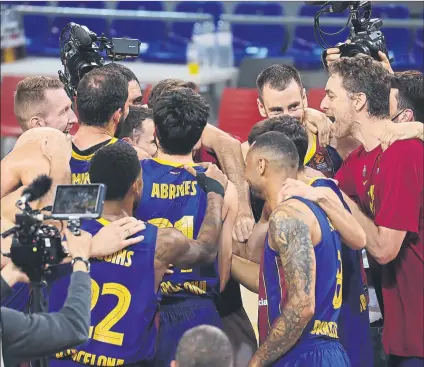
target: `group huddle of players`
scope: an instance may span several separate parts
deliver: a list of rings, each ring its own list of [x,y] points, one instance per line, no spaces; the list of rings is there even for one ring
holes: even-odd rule
[[[70,169],[72,183],[104,183],[108,189],[101,219],[82,221],[82,228],[96,238],[116,221],[128,219],[125,235],[133,242],[106,243],[94,246],[91,261],[92,291],[90,340],[82,346],[62,352],[51,358],[50,366],[65,367],[81,364],[96,366],[169,366],[175,355],[179,340],[187,330],[201,324],[217,326],[226,332],[233,346],[236,366],[372,366],[374,362],[369,317],[367,288],[362,261],[362,250],[366,244],[365,232],[353,215],[336,183],[333,179],[343,160],[332,146],[320,146],[317,136],[306,126],[324,115],[306,107],[306,97],[297,71],[290,67],[278,65],[264,70],[258,77],[259,98],[258,105],[266,120],[259,122],[250,133],[248,141],[238,148],[242,162],[237,168],[238,179],[233,180],[222,154],[226,143],[235,139],[207,124],[210,108],[193,84],[175,80],[165,80],[153,88],[148,107],[153,110],[155,157],[146,157],[140,148],[121,138],[123,130],[133,131],[125,125],[132,91],[126,83],[120,91],[119,67],[115,70],[96,69],[86,74],[78,87],[77,104],[81,125],[72,142],[43,127],[32,140],[54,140],[60,147],[51,154],[51,174],[62,179]],[[72,267],[62,264],[53,271],[49,292],[49,311],[57,311],[64,305]],[[252,326],[242,306],[239,283],[259,294],[258,311],[259,349]],[[272,106],[273,85],[266,80],[273,73],[282,73],[288,82],[284,89],[286,107]],[[98,112],[90,103],[102,88],[102,83],[114,84],[105,98],[114,112],[103,117],[100,103]],[[214,135],[215,141],[222,139],[220,152],[202,147],[206,134]],[[63,172],[53,171],[56,159],[70,161]],[[310,188],[318,189],[324,204],[318,205],[312,200]],[[240,211],[251,202],[253,214],[240,219]],[[202,163],[208,155],[226,174],[210,163]],[[7,304],[18,308],[19,296]],[[29,130],[21,136],[21,140],[33,133]],[[247,182],[250,190],[245,190],[240,182]],[[333,98],[330,83],[327,98]]]

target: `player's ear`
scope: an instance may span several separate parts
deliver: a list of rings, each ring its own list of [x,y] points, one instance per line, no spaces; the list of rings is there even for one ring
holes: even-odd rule
[[[265,174],[266,166],[266,162],[264,158],[259,158],[258,163],[257,169],[260,176],[263,176]]]
[[[304,88],[303,87],[302,94],[303,107],[306,108],[308,107],[308,103],[306,89]]]
[[[38,116],[33,116],[29,121],[28,125],[28,129],[40,127],[44,127],[45,126],[45,122],[44,119]]]
[[[410,109],[406,109],[399,115],[398,120],[400,122],[408,122],[415,121],[415,119],[413,111]]]
[[[265,118],[267,117],[267,113],[266,112],[265,107],[259,98],[257,100],[257,104],[260,115]]]
[[[365,93],[357,93],[354,102],[354,104],[356,112],[358,112],[365,108],[367,103],[367,97]]]

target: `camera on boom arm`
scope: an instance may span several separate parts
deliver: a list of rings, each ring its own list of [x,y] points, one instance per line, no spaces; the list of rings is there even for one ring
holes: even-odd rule
[[[322,5],[321,9],[315,14],[314,29],[315,38],[318,44],[325,49],[322,54],[322,61],[326,70],[328,67],[326,60],[327,52],[327,48],[335,47],[339,47],[341,57],[353,57],[359,54],[365,54],[370,56],[380,62],[379,51],[383,52],[389,59],[385,37],[381,30],[383,23],[382,19],[378,18],[371,18],[372,12],[371,1],[349,1],[345,2],[329,1],[325,2],[312,2],[313,4]],[[349,8],[349,17],[344,28],[338,32],[331,34],[323,32],[320,27],[319,19],[322,14],[329,13],[341,13]],[[323,35],[336,35],[344,31],[348,25],[349,21],[352,25],[347,41],[348,42],[340,43],[334,46],[328,44]]]
[[[59,71],[59,78],[65,86],[65,90],[71,99],[76,96],[76,92],[79,82],[86,73],[98,67],[101,67],[106,63],[101,53],[105,51],[108,58],[114,61],[120,61],[132,57],[137,57],[140,52],[140,41],[136,39],[124,38],[113,38],[109,39],[102,34],[100,37],[85,26],[70,22],[64,27],[60,35],[60,55],[62,64],[65,72]]]

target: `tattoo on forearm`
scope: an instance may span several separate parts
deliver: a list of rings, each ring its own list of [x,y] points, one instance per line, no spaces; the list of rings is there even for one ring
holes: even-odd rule
[[[207,245],[207,249],[210,253],[215,251],[222,228],[222,212],[223,198],[217,194],[209,193],[208,198],[206,212],[203,222],[198,235],[197,240]]]
[[[310,319],[310,314],[303,311],[313,309],[315,301],[315,257],[308,227],[304,222],[292,216],[293,208],[284,207],[275,212],[270,219],[270,229],[269,238],[273,248],[279,250],[288,293],[288,300],[281,314],[273,324],[268,336],[257,352],[257,356],[265,366],[275,361],[288,351],[298,340]]]

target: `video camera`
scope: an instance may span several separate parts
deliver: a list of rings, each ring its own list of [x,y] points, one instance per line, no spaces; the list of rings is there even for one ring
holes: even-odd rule
[[[82,26],[71,22],[66,25],[62,31],[60,37],[60,49],[61,61],[64,67],[64,73],[59,71],[59,78],[64,85],[67,93],[71,100],[76,96],[76,90],[80,80],[85,74],[95,68],[103,66],[105,62],[100,52],[106,51],[106,55],[113,61],[118,61],[123,60],[129,57],[137,57],[140,52],[140,41],[136,39],[124,38],[115,38],[107,39],[103,33],[100,37],[95,33],[89,30],[86,26]]]
[[[316,13],[314,21],[314,34],[317,42],[321,47],[325,49],[322,55],[322,61],[326,70],[328,67],[326,60],[327,52],[326,48],[338,47],[342,57],[353,57],[360,53],[368,55],[380,62],[380,58],[377,53],[381,51],[389,57],[385,38],[383,34],[380,30],[383,25],[383,21],[378,18],[371,18],[372,10],[371,1],[344,1],[340,2],[334,1],[326,1],[324,2],[309,2],[315,5],[322,5],[321,9]],[[326,33],[320,29],[319,19],[322,14],[327,13],[341,13],[347,9],[349,7],[349,17],[345,27],[338,32],[332,34]],[[323,35],[336,35],[342,32],[347,26],[350,21],[352,25],[348,39],[351,43],[340,43],[333,47],[327,43]]]
[[[54,202],[52,208],[45,208],[41,210],[34,210],[29,206],[29,202],[40,199],[50,190],[52,179],[45,175],[40,175],[23,191],[23,195],[15,204],[23,212],[16,215],[16,226],[1,234],[3,239],[13,234],[12,243],[9,254],[2,254],[10,258],[14,264],[27,274],[31,281],[39,282],[50,270],[46,267],[59,264],[67,255],[62,245],[61,233],[54,225],[42,224],[47,220],[68,220],[68,227],[74,235],[80,235],[80,219],[94,219],[100,217],[103,210],[106,188],[104,184],[74,185],[58,185],[56,191]],[[45,210],[51,210],[51,215],[41,214]]]

